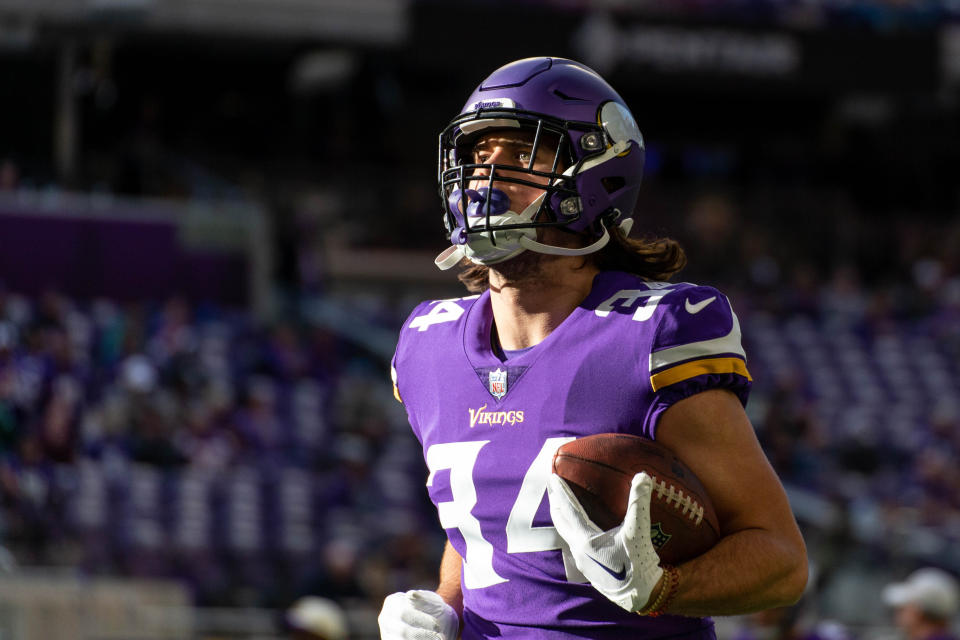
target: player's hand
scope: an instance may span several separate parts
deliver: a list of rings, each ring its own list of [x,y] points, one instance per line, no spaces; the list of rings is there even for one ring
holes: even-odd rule
[[[436,592],[423,590],[392,593],[385,600],[378,621],[382,640],[456,640],[459,628],[459,619],[457,613]]]
[[[663,574],[659,558],[651,541],[650,502],[653,486],[651,477],[642,471],[633,477],[624,523],[604,533],[592,522],[565,481],[554,473],[548,479],[548,490],[551,516],[558,533],[568,545],[576,566],[597,590],[620,607],[632,612],[641,610],[648,603],[651,593]]]

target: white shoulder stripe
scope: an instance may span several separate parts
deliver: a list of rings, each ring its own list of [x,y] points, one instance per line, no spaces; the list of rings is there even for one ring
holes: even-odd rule
[[[731,353],[747,359],[741,344],[741,334],[739,322],[736,314],[731,311],[733,320],[731,331],[726,335],[718,338],[676,346],[650,353],[649,364],[651,372],[686,360]]]

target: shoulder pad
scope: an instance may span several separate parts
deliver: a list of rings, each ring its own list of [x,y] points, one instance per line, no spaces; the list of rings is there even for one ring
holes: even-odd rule
[[[481,296],[475,295],[467,297],[429,301],[422,303],[414,309],[404,326],[404,330],[415,330],[421,332],[427,331],[436,324],[453,323],[459,320],[474,301]]]
[[[714,287],[683,284],[669,291],[659,304],[662,314],[653,350],[722,337],[730,333],[736,320],[728,299]]]
[[[727,298],[717,290],[707,286],[685,285],[672,290],[660,302],[661,316],[650,354],[649,369],[654,390],[697,375],[716,373],[734,373],[750,379],[746,367],[746,356],[741,344],[741,334],[738,320]]]
[[[443,353],[445,345],[450,338],[452,329],[458,326],[461,319],[469,307],[480,295],[460,298],[426,301],[415,307],[403,325],[391,365],[391,376],[395,398],[399,401],[403,402],[400,390],[403,373],[411,358],[422,357],[422,354]]]

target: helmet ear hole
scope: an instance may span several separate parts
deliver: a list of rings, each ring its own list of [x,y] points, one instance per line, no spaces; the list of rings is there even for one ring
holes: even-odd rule
[[[621,189],[626,186],[626,181],[624,177],[620,176],[612,176],[608,177],[601,178],[601,183],[609,195]]]

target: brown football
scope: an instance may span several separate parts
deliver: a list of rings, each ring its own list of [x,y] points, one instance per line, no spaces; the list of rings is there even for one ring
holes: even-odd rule
[[[566,443],[558,449],[553,460],[553,471],[566,480],[593,522],[605,531],[621,524],[624,519],[632,477],[643,470],[654,479],[654,489],[651,498],[651,522],[653,543],[662,561],[669,564],[678,564],[701,554],[714,546],[719,539],[719,526],[714,508],[704,488],[692,471],[667,448],[649,439],[627,434],[606,433],[588,436]]]

